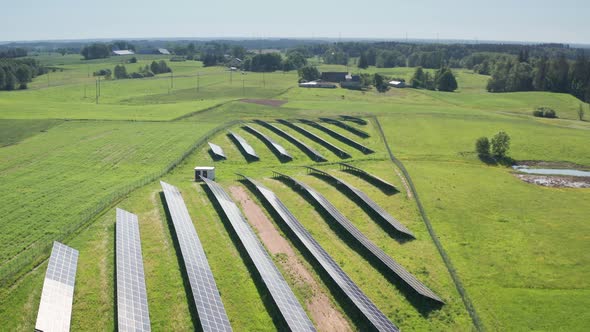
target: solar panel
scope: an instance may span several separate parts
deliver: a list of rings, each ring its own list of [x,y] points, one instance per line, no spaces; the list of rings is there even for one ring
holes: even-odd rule
[[[398,231],[414,238],[413,233],[381,207],[374,201],[363,192],[355,187],[336,177],[328,173],[313,167],[306,167],[311,171],[319,173],[329,178],[330,178],[338,184],[343,186],[351,192],[360,199],[379,216],[386,222]]]
[[[230,135],[239,143],[239,145],[244,152],[251,157],[256,159],[260,159],[259,158],[254,149],[247,142],[244,138],[239,135],[235,133],[230,131]]]
[[[259,273],[263,281],[287,324],[292,331],[315,331],[315,328],[285,280],[273,262],[271,258],[242,214],[240,210],[227,193],[215,182],[206,178],[201,178],[205,182],[215,197],[240,240]]]
[[[176,187],[161,181],[168,208],[172,220],[191,288],[200,323],[203,331],[231,331],[232,329],[211,270],[203,248],[180,192]]]
[[[341,167],[345,170],[358,175],[368,178],[371,182],[375,182],[376,183],[380,186],[384,187],[392,191],[398,191],[396,187],[392,184],[374,175],[369,173],[364,170],[349,164],[345,163],[340,163]]]
[[[435,293],[423,284],[404,268],[390,257],[381,249],[372,242],[361,232],[355,227],[353,223],[349,220],[338,210],[322,195],[309,186],[291,177],[281,174],[279,175],[291,180],[298,186],[308,193],[328,214],[352,236],[392,272],[406,284],[419,294],[427,298],[429,298],[440,303],[445,303]]]
[[[248,130],[254,134],[262,139],[262,140],[271,145],[274,150],[283,158],[292,159],[292,156],[288,153],[286,149],[275,141],[270,137],[261,132],[254,128],[248,125],[245,125],[244,128]]]
[[[398,331],[398,329],[374,304],[338,265],[334,260],[320,245],[272,191],[252,179],[244,177],[254,185],[284,222],[322,267],[331,278],[373,326],[380,331]]]
[[[316,122],[310,120],[304,119],[299,119],[299,121],[323,131],[329,135],[354,148],[366,154],[370,154],[375,152],[367,147],[335,131]]]
[[[136,215],[121,209],[117,208],[116,213],[116,264],[118,331],[151,331],[144,272],[141,247],[138,219]]]
[[[71,316],[78,256],[79,252],[72,248],[58,242],[54,242],[45,277],[43,287],[37,318],[35,329],[39,331],[53,331],[57,332],[70,330]]]
[[[298,131],[304,135],[317,142],[324,146],[333,152],[341,158],[349,158],[352,156],[340,148],[327,141],[311,132],[295,124],[285,120],[277,120],[278,122],[288,126]]]
[[[314,149],[295,137],[281,129],[271,124],[261,120],[255,120],[255,122],[260,124],[272,130],[276,133],[287,139],[291,142],[297,146],[304,152],[313,160],[317,162],[327,161],[327,159]]]
[[[218,157],[222,158],[226,158],[226,157],[222,148],[214,143],[208,142],[212,152]]]
[[[353,122],[362,125],[366,125],[367,123],[367,121],[361,118],[347,115],[340,115],[340,118],[344,119],[342,120]]]
[[[352,133],[360,137],[367,138],[371,136],[366,132],[355,127],[351,126],[344,122],[336,119],[322,117],[322,118],[319,119],[325,122],[330,123],[347,130]]]

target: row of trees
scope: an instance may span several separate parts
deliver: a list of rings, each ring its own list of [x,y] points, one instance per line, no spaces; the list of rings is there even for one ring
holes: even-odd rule
[[[569,93],[582,100],[586,101],[590,101],[590,62],[586,56],[581,55],[574,61],[568,60],[563,54],[557,57],[550,59],[546,57],[531,59],[523,57],[504,59],[498,59],[493,65],[492,76],[488,83],[487,88],[489,92],[531,91],[535,90],[540,91],[545,91]]]
[[[256,72],[270,72],[280,70],[287,71],[300,69],[307,65],[307,60],[301,52],[291,51],[284,57],[279,53],[265,53],[252,56],[245,59],[242,64],[242,69],[244,70]]]
[[[140,68],[138,72],[128,73],[125,65],[121,64],[116,65],[113,71],[114,77],[116,79],[138,78],[151,77],[156,74],[167,73],[172,71],[164,60],[158,62],[154,61],[149,65]],[[104,73],[106,79],[110,78],[111,71],[107,69],[96,73],[100,74]]]
[[[23,48],[0,48],[0,58],[12,58],[23,57],[27,56],[27,50]]]
[[[39,75],[47,73],[47,68],[43,66],[35,59],[26,58],[24,59],[0,59],[0,90],[5,90],[26,89],[28,83],[32,81],[33,78]]]
[[[417,88],[422,88],[430,90],[436,90],[450,92],[455,91],[458,87],[456,79],[451,69],[446,67],[442,67],[435,72],[434,76],[427,71],[425,71],[422,67],[418,67],[415,72],[411,80],[412,87]]]

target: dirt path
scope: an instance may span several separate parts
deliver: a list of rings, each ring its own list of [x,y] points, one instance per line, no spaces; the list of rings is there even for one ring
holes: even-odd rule
[[[234,199],[239,202],[249,222],[257,231],[259,236],[266,247],[273,256],[279,254],[285,255],[287,258],[280,262],[284,269],[300,284],[311,289],[311,296],[306,305],[318,330],[321,331],[352,331],[347,321],[339,311],[335,307],[308,270],[297,257],[293,249],[287,241],[280,234],[273,224],[266,216],[261,209],[254,201],[250,199],[244,188],[237,186],[232,186],[229,189]]]
[[[401,180],[406,190],[407,195],[409,199],[412,199],[413,197],[411,190],[410,190],[405,178],[402,175],[399,170],[395,167],[394,169],[396,173]]]

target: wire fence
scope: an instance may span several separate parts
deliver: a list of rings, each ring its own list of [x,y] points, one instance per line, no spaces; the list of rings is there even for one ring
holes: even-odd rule
[[[53,235],[40,239],[0,267],[0,286],[5,286],[10,285],[17,281],[20,277],[47,259],[49,256],[53,241],[63,242],[77,234],[93,222],[100,215],[131,192],[160,178],[182,163],[185,159],[197,149],[206,143],[211,137],[224,130],[240,122],[239,120],[235,120],[226,123],[213,129],[200,138],[193,144],[181,155],[161,170],[146,176],[127,185],[115,191],[103,198],[93,207],[79,214],[78,222],[70,224],[59,231],[57,236]]]
[[[434,230],[430,221],[426,214],[419,197],[417,191],[409,174],[403,163],[394,156],[388,144],[383,130],[377,117],[373,115],[372,119],[373,119],[382,138],[391,160],[402,172],[410,188],[415,200],[420,213],[429,233],[451,276],[458,292],[459,293],[476,329],[479,331],[486,331],[480,319],[452,263],[450,258],[446,252]]]

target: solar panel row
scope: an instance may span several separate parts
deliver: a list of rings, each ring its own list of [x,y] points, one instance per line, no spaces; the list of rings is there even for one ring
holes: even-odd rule
[[[161,185],[163,190],[168,208],[181,251],[181,255],[185,266],[198,315],[203,331],[231,331],[232,329],[211,270],[203,248],[180,192],[176,187],[161,181]]]
[[[58,332],[70,330],[71,316],[75,282],[75,278],[79,253],[77,250],[58,242],[54,242],[45,277],[38,312],[35,329],[39,331],[53,331]]]
[[[353,122],[362,125],[367,125],[367,121],[361,118],[348,115],[340,115],[340,118],[344,119],[342,120]]]
[[[285,138],[297,146],[310,157],[313,161],[320,162],[327,161],[327,159],[314,149],[305,143],[290,134],[279,128],[267,122],[260,120],[255,120],[255,122],[260,124],[272,130],[276,133]]]
[[[325,122],[330,123],[337,126],[347,130],[352,133],[358,136],[363,138],[367,138],[371,136],[366,132],[355,127],[351,126],[344,122],[336,119],[322,117],[322,118],[319,119]]]
[[[389,256],[380,248],[372,242],[361,232],[355,227],[353,223],[349,220],[338,210],[322,195],[306,184],[286,175],[280,175],[292,181],[298,186],[308,193],[326,212],[330,214],[335,221],[340,225],[376,258],[383,263],[386,267],[415,291],[422,296],[429,298],[440,303],[445,303],[435,293],[418,280],[410,273],[398,263]]]
[[[252,146],[242,137],[239,135],[235,133],[230,131],[229,133],[238,143],[240,148],[249,156],[256,159],[260,159],[259,158]]]
[[[338,156],[343,159],[352,157],[347,152],[320,137],[305,129],[295,124],[285,120],[277,120],[278,122],[288,126],[298,131],[304,135],[317,142],[324,146],[333,152]]]
[[[285,280],[273,262],[271,258],[242,214],[240,210],[225,191],[215,182],[206,178],[201,178],[205,182],[213,194],[240,240],[248,255],[254,264],[261,277],[288,326],[291,331],[314,331],[316,330]]]
[[[116,213],[116,257],[117,301],[118,327],[118,331],[151,331],[142,255],[138,219],[136,215],[121,209],[117,208]]]
[[[366,154],[370,154],[375,152],[373,150],[333,130],[318,123],[317,122],[305,119],[299,119],[299,121],[308,125],[316,128],[323,131],[329,135],[354,148]]]
[[[226,159],[226,157],[222,148],[214,143],[208,142],[209,146],[210,146],[211,150],[217,157]]]
[[[398,331],[398,329],[374,304],[338,265],[333,259],[312,236],[272,191],[252,179],[245,177],[248,181],[254,185],[285,223],[331,278],[373,326],[380,331]]]
[[[306,167],[310,170],[314,172],[319,173],[333,180],[338,185],[342,185],[360,199],[379,216],[386,222],[398,231],[414,238],[415,238],[412,232],[386,211],[381,207],[373,200],[360,190],[344,181],[328,173],[313,167]]]
[[[275,151],[283,158],[292,159],[292,156],[288,153],[286,149],[271,138],[258,130],[248,125],[245,125],[244,128],[260,138],[267,143],[271,145],[274,150]]]
[[[374,175],[369,173],[364,170],[349,164],[345,163],[340,163],[340,164],[343,169],[355,174],[367,177],[373,182],[377,183],[381,186],[393,191],[397,191],[397,188],[392,184]]]

